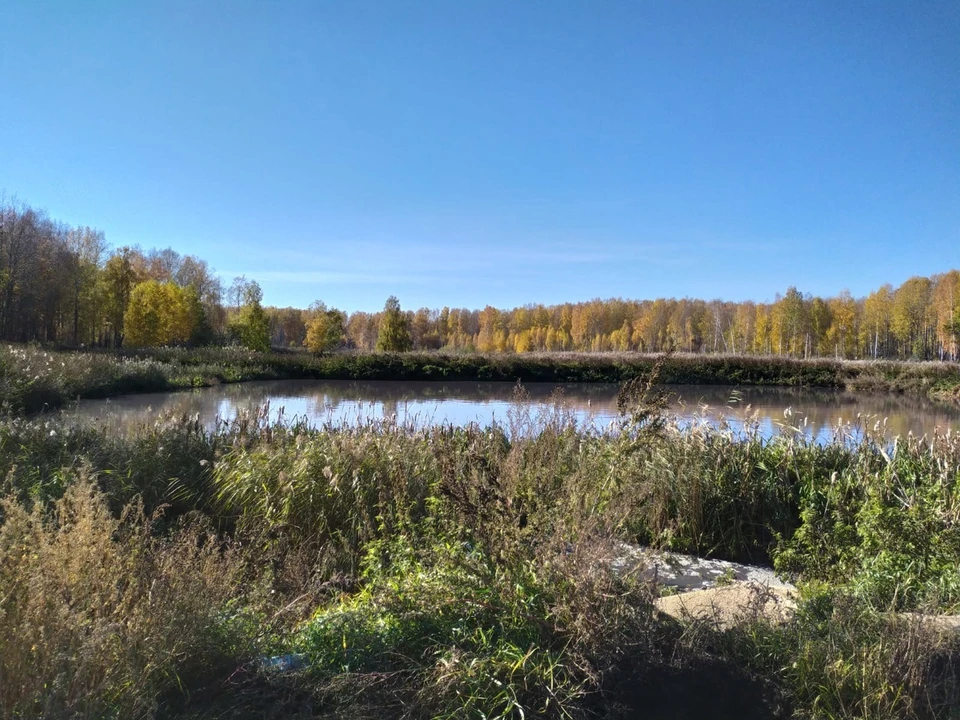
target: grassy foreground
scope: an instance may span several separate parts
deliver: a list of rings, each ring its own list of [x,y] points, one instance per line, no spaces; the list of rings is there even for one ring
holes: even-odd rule
[[[321,356],[292,351],[261,353],[235,348],[169,348],[123,352],[58,352],[8,344],[0,347],[0,403],[10,411],[31,413],[57,407],[78,398],[92,398],[139,392],[160,392],[252,380],[295,379],[390,380],[494,380],[514,382],[596,382],[619,383],[647,375],[661,356],[620,353],[449,354],[416,352],[399,354],[344,352]],[[659,379],[666,384],[701,384],[827,387],[922,394],[940,402],[960,402],[960,367],[957,363],[874,361],[801,360],[776,357],[675,354],[658,363]]]
[[[952,718],[960,707],[960,642],[936,630],[918,614],[960,611],[960,437],[901,441],[891,448],[867,438],[858,445],[812,445],[800,437],[764,438],[702,428],[682,429],[667,420],[650,388],[631,382],[621,394],[622,420],[615,432],[583,428],[562,404],[535,421],[519,403],[504,427],[415,429],[386,424],[318,429],[266,425],[263,417],[245,416],[212,432],[186,419],[170,418],[121,438],[94,427],[68,427],[55,420],[0,419],[0,473],[3,501],[0,533],[0,717],[224,717],[569,718],[614,717],[813,718]],[[804,580],[798,615],[784,626],[760,618],[732,630],[662,618],[653,607],[659,588],[651,581],[614,571],[619,542],[626,540],[718,557],[771,560]]]

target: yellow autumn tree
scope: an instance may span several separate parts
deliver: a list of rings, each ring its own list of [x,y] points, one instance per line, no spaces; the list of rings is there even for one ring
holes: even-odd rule
[[[834,353],[837,357],[848,357],[855,348],[857,312],[857,303],[852,297],[849,291],[845,289],[836,297],[829,300],[831,311],[832,322],[827,334],[827,343],[833,347]]]
[[[346,338],[346,316],[342,311],[335,309],[328,309],[323,302],[317,301],[309,309],[309,318],[306,324],[306,347],[313,352],[320,353],[332,351],[339,347]]]
[[[935,277],[932,301],[932,313],[935,319],[935,330],[941,353],[954,360],[958,359],[958,342],[960,342],[960,299],[960,271],[953,270]]]
[[[533,348],[530,330],[525,330],[517,334],[514,338],[513,348],[516,353],[521,353],[530,352]]]
[[[890,319],[891,330],[900,344],[902,356],[922,358],[926,356],[929,342],[929,304],[932,285],[927,277],[912,277],[903,283],[894,293]]]
[[[188,291],[171,282],[162,283],[155,280],[149,280],[135,286],[131,292],[129,302],[124,316],[125,344],[135,347],[147,347],[187,343],[198,321],[196,315],[197,307]]]
[[[772,323],[771,312],[769,305],[763,304],[758,304],[755,309],[754,332],[754,336],[752,348],[752,352],[756,354],[767,354],[772,351],[771,338],[770,339]]]
[[[869,295],[864,301],[863,320],[860,326],[861,336],[861,342],[865,350],[865,354],[876,358],[887,354],[890,337],[891,310],[893,302],[893,290],[891,285],[885,284]]]

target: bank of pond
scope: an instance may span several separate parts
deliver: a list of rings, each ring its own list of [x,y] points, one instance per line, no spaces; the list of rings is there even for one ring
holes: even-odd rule
[[[56,408],[80,398],[99,398],[133,393],[158,392],[256,380],[307,379],[366,381],[494,381],[514,383],[621,383],[644,376],[656,367],[659,381],[668,384],[822,388],[885,392],[922,396],[946,404],[960,405],[960,364],[943,362],[844,361],[823,359],[803,360],[778,357],[680,354],[656,356],[633,353],[467,354],[419,353],[361,353],[343,352],[319,356],[290,350],[262,353],[236,348],[166,348],[125,352],[53,351],[26,346],[0,346],[0,404],[12,413],[32,413]]]

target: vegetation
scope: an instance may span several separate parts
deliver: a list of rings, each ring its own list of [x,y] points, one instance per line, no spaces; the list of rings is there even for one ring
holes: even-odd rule
[[[951,434],[886,442],[866,427],[825,446],[788,430],[777,437],[670,422],[652,381],[886,389],[960,400],[958,357],[960,271],[910,280],[859,299],[809,297],[792,288],[770,305],[693,300],[603,301],[547,307],[404,312],[392,296],[381,314],[346,314],[317,302],[310,310],[265,308],[258,284],[239,277],[227,291],[203,261],[169,251],[109,250],[100,232],[58,225],[28,207],[0,205],[0,338],[96,351],[56,351],[23,344],[0,346],[0,717],[478,717],[618,717],[665,708],[694,717],[953,718],[960,706],[960,636],[939,630],[937,615],[960,612],[960,440]],[[32,413],[84,397],[272,378],[461,379],[622,383],[619,424],[602,431],[580,425],[559,396],[551,412],[534,415],[518,402],[504,426],[418,428],[372,421],[360,426],[269,425],[264,411],[207,429],[191,418],[169,417],[125,435]],[[656,580],[623,568],[624,541],[711,557],[771,563],[803,588],[796,615],[780,625],[758,616],[734,628],[658,615]],[[902,363],[878,358],[927,358],[938,362]],[[685,350],[665,358],[635,352]]]
[[[241,564],[235,550],[223,546],[200,521],[185,522],[159,537],[151,532],[152,523],[135,501],[118,518],[109,512],[106,501],[86,472],[78,470],[48,516],[39,503],[30,511],[9,500],[3,507],[3,523],[0,527],[0,651],[0,675],[3,679],[0,713],[3,717],[149,717],[156,712],[160,695],[183,682],[189,674],[223,661],[231,620],[225,616],[229,599],[237,595]]]
[[[250,349],[263,352],[270,351],[269,320],[261,304],[262,298],[262,291],[257,283],[253,281],[248,281],[244,278],[237,278],[232,289],[237,305],[237,310],[229,320],[228,327],[230,335],[243,346]]]
[[[382,316],[378,325],[378,332],[376,346],[376,350],[382,352],[403,352],[412,349],[413,343],[409,330],[407,318],[402,313],[399,302],[396,297],[391,296],[386,302]]]
[[[828,298],[814,297],[791,286],[771,303],[729,302],[716,299],[596,300],[550,306],[536,305],[510,309],[423,308],[403,312],[396,298],[390,297],[381,313],[340,313],[344,333],[314,331],[308,343],[308,325],[323,322],[313,310],[262,307],[263,296],[255,282],[240,277],[227,289],[203,260],[168,250],[145,251],[124,246],[111,252],[102,233],[89,228],[72,228],[51,220],[35,209],[0,200],[0,340],[64,346],[124,347],[167,344],[239,344],[256,349],[307,347],[318,353],[342,347],[365,351],[444,350],[462,352],[676,352],[814,358],[956,360],[960,357],[960,271],[955,269],[929,277],[911,277],[897,288],[886,284],[863,298],[853,298],[847,290]]]
[[[639,378],[624,386],[619,426],[603,433],[580,425],[561,400],[545,416],[517,403],[504,426],[416,429],[385,423],[319,428],[269,425],[265,414],[243,416],[210,432],[187,418],[169,418],[124,436],[44,418],[0,420],[0,474],[5,502],[0,519],[0,714],[6,717],[248,717],[610,717],[659,706],[711,717],[949,718],[960,703],[957,637],[939,633],[918,614],[958,610],[960,437],[944,436],[886,444],[865,429],[857,443],[816,445],[791,432],[772,438],[670,422],[651,386]],[[757,619],[727,631],[705,623],[678,624],[655,613],[653,581],[617,569],[623,540],[729,559],[769,559],[806,583],[797,616],[783,626]]]
[[[343,312],[335,309],[328,309],[324,303],[318,302],[311,306],[306,326],[305,347],[312,352],[317,353],[329,352],[341,347],[344,341],[346,317]]]
[[[488,380],[555,383],[578,382],[621,383],[649,372],[658,358],[634,353],[588,354],[560,353],[533,353],[524,355],[416,353],[330,353],[320,356],[292,351],[263,353],[235,347],[136,349],[116,353],[109,351],[47,351],[27,346],[0,346],[0,404],[15,412],[33,412],[57,407],[72,400],[139,392],[159,392],[250,380],[299,379],[396,380]],[[945,402],[960,402],[960,366],[953,363],[912,363],[867,361],[803,360],[767,357],[671,355],[659,365],[660,379],[669,384],[697,383],[702,384],[826,387],[914,393]]]
[[[203,311],[198,297],[192,288],[182,288],[171,282],[161,283],[151,280],[140,284],[133,288],[125,315],[126,341],[129,346],[136,347],[184,344],[190,340],[200,325]]]

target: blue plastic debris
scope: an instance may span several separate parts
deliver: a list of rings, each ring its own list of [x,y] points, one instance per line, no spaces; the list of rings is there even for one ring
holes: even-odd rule
[[[269,657],[260,658],[260,665],[262,669],[270,671],[283,672],[289,672],[299,670],[306,666],[307,662],[306,655],[299,653],[293,653],[284,655]]]

